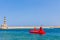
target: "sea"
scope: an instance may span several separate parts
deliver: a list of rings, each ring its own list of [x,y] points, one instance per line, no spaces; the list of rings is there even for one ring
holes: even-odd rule
[[[52,29],[45,28],[44,31],[47,33],[45,35],[35,34],[31,34],[29,31],[32,29],[3,29],[5,30],[1,29],[0,30],[0,40],[60,40],[60,28],[56,28]]]

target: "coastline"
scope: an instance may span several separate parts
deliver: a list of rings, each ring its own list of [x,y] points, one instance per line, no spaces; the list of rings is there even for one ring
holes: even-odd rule
[[[34,27],[36,27],[36,29],[39,29],[41,26],[8,26],[7,30],[8,29],[34,29]],[[44,30],[45,28],[49,29],[60,28],[60,27],[51,27],[43,26]],[[0,29],[2,29],[1,26]]]

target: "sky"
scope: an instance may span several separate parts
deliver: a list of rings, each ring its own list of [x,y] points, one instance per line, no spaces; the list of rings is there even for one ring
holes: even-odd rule
[[[4,15],[6,17],[7,21],[7,25],[16,26],[34,26],[47,25],[60,25],[60,0],[0,0],[0,25],[3,24]]]

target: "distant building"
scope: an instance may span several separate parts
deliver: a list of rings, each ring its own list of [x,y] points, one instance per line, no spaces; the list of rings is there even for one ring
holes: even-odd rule
[[[1,24],[2,29],[7,29],[8,28],[6,22],[6,17],[4,17],[4,22],[2,26]]]

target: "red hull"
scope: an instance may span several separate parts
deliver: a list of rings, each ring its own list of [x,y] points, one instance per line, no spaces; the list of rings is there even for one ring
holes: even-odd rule
[[[38,34],[38,30],[30,30],[30,33],[37,34]]]

